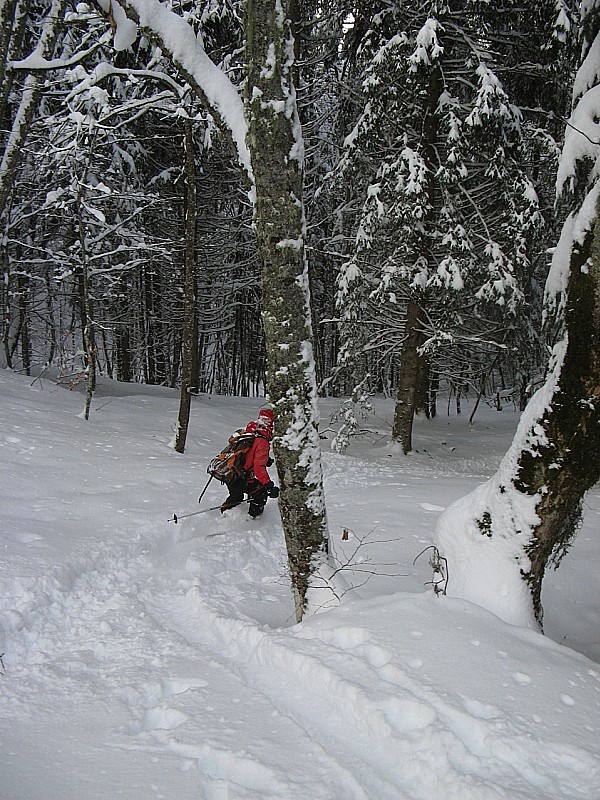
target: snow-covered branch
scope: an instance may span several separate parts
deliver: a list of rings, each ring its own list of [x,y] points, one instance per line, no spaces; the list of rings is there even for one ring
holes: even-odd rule
[[[115,37],[115,46],[125,48],[131,44],[131,20],[135,23],[144,34],[159,47],[178,69],[213,116],[217,125],[230,138],[236,149],[239,161],[251,180],[252,174],[249,152],[246,143],[247,126],[245,118],[243,101],[238,90],[223,71],[211,61],[204,49],[201,40],[186,21],[157,0],[117,0],[129,19],[115,15],[116,30]],[[100,5],[107,14],[111,9],[111,0],[99,0]]]

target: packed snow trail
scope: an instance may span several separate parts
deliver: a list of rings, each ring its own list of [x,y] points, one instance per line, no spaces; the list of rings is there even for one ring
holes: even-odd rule
[[[37,584],[12,585],[9,595],[20,600],[4,617],[18,635],[10,640],[10,681],[4,684],[5,722],[11,717],[17,726],[20,714],[32,709],[40,716],[37,724],[45,725],[51,709],[89,708],[90,702],[111,705],[116,697],[129,713],[131,719],[114,732],[100,728],[99,737],[123,753],[151,753],[175,758],[177,770],[185,774],[193,765],[196,777],[189,784],[201,785],[207,796],[219,797],[219,784],[226,780],[230,797],[249,798],[264,797],[315,798],[360,797],[344,772],[289,718],[280,716],[270,702],[243,685],[219,652],[198,654],[197,648],[158,624],[145,605],[152,596],[146,588],[157,581],[150,555],[161,558],[168,554],[163,543],[153,555],[136,544],[126,553],[115,555],[106,548],[95,556]],[[303,791],[305,763],[322,772],[322,793],[315,795],[313,785]],[[27,800],[22,786],[4,782],[8,800]],[[299,767],[288,762],[290,741],[299,755]],[[262,754],[261,728],[269,740],[268,753]],[[280,743],[279,762],[273,760],[274,743]],[[106,789],[106,794],[92,795],[111,797],[114,789]],[[72,797],[82,797],[75,788]]]
[[[484,800],[532,797],[532,791],[559,798],[585,797],[591,781],[600,786],[600,774],[597,754],[565,744],[538,715],[540,737],[546,741],[542,755],[539,740],[530,741],[530,721],[525,710],[529,704],[533,716],[548,703],[577,708],[575,726],[582,723],[578,686],[589,692],[600,687],[600,674],[586,669],[584,658],[576,680],[560,690],[545,676],[533,677],[513,670],[514,660],[497,643],[515,648],[510,636],[503,643],[490,615],[454,602],[442,607],[438,599],[398,595],[393,601],[350,604],[338,611],[333,629],[327,623],[329,616],[317,617],[296,628],[277,631],[215,611],[199,583],[178,596],[148,598],[149,607],[164,627],[173,626],[185,640],[212,652],[212,656],[236,671],[248,689],[262,693],[278,712],[296,721],[335,761],[360,789],[358,795],[345,789],[345,796],[397,800],[404,797],[420,800],[442,792],[450,800]],[[469,697],[460,696],[451,689],[452,677],[438,667],[444,657],[444,642],[436,624],[435,633],[427,632],[429,616],[440,614],[446,622],[440,627],[450,639],[466,613],[479,637],[470,644],[474,683]],[[476,680],[494,648],[507,661],[506,682],[496,686]],[[377,619],[391,613],[406,621],[406,642],[391,641],[378,627]],[[539,647],[539,635],[524,632],[515,638],[520,656],[530,643]],[[562,657],[559,647],[549,642],[548,662]],[[588,709],[588,725],[597,726],[596,710]],[[413,657],[416,648],[423,658]],[[340,626],[340,615],[348,624]]]

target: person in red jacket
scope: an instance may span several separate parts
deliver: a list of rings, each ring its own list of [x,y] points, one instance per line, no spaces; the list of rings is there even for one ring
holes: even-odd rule
[[[268,497],[277,498],[280,490],[274,484],[267,471],[267,467],[273,463],[270,454],[270,444],[273,434],[273,413],[271,409],[262,409],[259,413],[256,422],[252,421],[246,426],[246,431],[255,433],[254,441],[246,456],[244,468],[248,475],[246,480],[239,478],[228,485],[229,495],[221,506],[221,513],[244,502],[244,494],[248,495],[250,500],[248,512],[251,517],[256,517],[263,513]]]

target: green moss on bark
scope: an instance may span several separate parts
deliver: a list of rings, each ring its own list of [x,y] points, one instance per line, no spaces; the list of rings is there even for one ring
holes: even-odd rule
[[[532,564],[525,577],[530,586],[537,620],[542,623],[541,588],[546,565],[558,554],[565,552],[577,530],[581,498],[600,478],[600,328],[599,299],[600,283],[600,227],[597,216],[593,234],[589,234],[582,247],[573,248],[565,318],[567,349],[553,401],[541,423],[548,441],[521,453],[515,486],[518,490],[531,496],[540,494],[541,498],[536,508],[540,521],[526,550]]]

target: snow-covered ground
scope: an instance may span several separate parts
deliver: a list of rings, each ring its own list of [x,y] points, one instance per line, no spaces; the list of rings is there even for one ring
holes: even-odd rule
[[[170,449],[178,404],[176,391],[102,381],[88,423],[81,418],[83,396],[53,384],[0,371],[0,654],[0,800],[398,800],[600,800],[600,583],[598,579],[600,491],[588,494],[583,528],[559,570],[548,576],[544,594],[546,635],[509,625],[475,605],[432,593],[429,547],[439,511],[492,474],[516,427],[517,413],[483,408],[470,428],[467,414],[448,416],[442,406],[437,420],[417,423],[413,456],[392,454],[387,444],[392,409],[389,401],[378,401],[364,433],[344,456],[325,452],[324,465],[332,546],[347,591],[329,608],[294,625],[277,503],[270,501],[261,520],[250,520],[242,508],[169,520],[198,510],[197,497],[207,481],[206,464],[232,431],[255,416],[261,401],[204,396],[194,401],[188,447],[183,456]],[[218,504],[226,493],[212,483],[200,507]],[[323,431],[335,403],[323,403]]]

